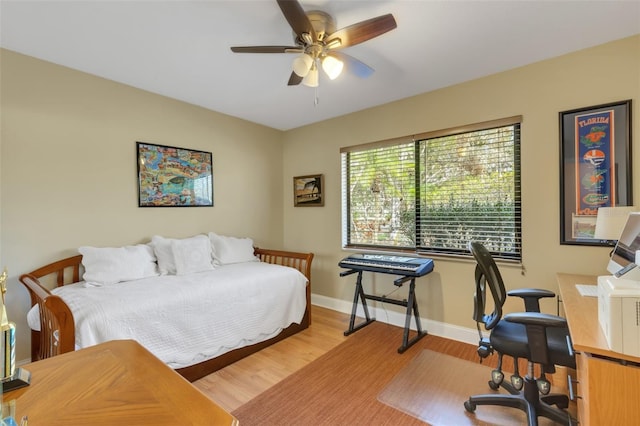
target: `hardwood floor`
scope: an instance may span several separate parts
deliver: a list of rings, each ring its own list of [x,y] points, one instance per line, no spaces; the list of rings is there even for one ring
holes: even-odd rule
[[[193,383],[198,388],[227,411],[231,412],[340,344],[346,339],[343,333],[348,327],[349,315],[336,311],[312,305],[312,323],[309,328],[205,377]],[[430,343],[431,349],[474,362],[477,362],[476,346],[435,336]],[[495,355],[484,360],[484,365],[495,367],[498,363]],[[513,364],[509,359],[505,359],[504,368],[505,373],[513,370]],[[521,360],[520,372],[526,372],[526,360]],[[563,379],[567,376],[563,371],[560,375]],[[549,377],[553,383],[553,377]]]
[[[229,412],[237,408],[338,345],[347,338],[342,334],[348,327],[350,315],[320,307],[312,306],[312,323],[309,328],[201,379],[193,384]]]
[[[336,311],[312,305],[312,323],[309,328],[201,379],[193,383],[197,387],[218,404],[230,412],[242,405],[343,342],[346,338],[343,333],[348,329],[350,315]],[[476,347],[468,344],[441,338],[436,338],[433,343],[453,355],[468,360],[477,360]]]

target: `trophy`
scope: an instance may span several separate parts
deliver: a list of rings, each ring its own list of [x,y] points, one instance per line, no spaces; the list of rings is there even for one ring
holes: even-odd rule
[[[30,372],[21,368],[16,368],[15,361],[15,323],[8,321],[5,305],[5,300],[7,273],[6,267],[2,274],[0,274],[0,288],[2,303],[0,318],[1,342],[3,360],[2,365],[2,378],[1,380],[3,393],[22,387],[29,385],[30,381]]]

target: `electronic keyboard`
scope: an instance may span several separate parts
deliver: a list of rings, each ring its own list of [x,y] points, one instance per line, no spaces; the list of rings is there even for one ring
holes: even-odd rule
[[[366,271],[407,276],[419,277],[430,273],[434,267],[433,259],[402,256],[388,255],[360,254],[353,254],[341,260],[338,264],[342,268],[360,271]]]

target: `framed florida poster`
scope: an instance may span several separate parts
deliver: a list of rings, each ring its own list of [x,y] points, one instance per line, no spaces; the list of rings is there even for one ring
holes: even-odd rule
[[[609,245],[607,241],[602,241],[594,238],[595,225],[598,207],[632,206],[631,123],[631,100],[617,102],[560,112],[560,243],[582,245]]]

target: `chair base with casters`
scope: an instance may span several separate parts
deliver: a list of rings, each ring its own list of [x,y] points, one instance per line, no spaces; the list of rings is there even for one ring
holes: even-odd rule
[[[517,408],[526,413],[528,425],[538,425],[538,417],[543,417],[548,418],[558,423],[572,426],[578,424],[566,410],[569,405],[569,399],[567,395],[561,394],[556,394],[540,395],[538,385],[533,372],[533,366],[530,364],[528,373],[524,379],[524,385],[522,390],[518,390],[507,381],[503,382],[499,385],[490,380],[488,385],[494,390],[501,387],[508,391],[510,394],[490,394],[471,396],[468,400],[464,402],[464,406],[467,411],[473,413],[479,405],[503,406]]]
[[[544,373],[552,373],[556,371],[553,364],[540,364],[540,377],[536,379],[534,369],[536,364],[537,352],[530,344],[534,335],[546,342],[546,349],[560,365],[575,368],[575,360],[559,343],[564,335],[563,326],[566,322],[563,318],[534,311],[508,314],[492,328],[490,339],[481,339],[479,349],[481,359],[490,355],[495,350],[499,356],[498,368],[494,370],[488,383],[491,389],[496,390],[502,387],[510,394],[491,394],[472,396],[464,403],[465,410],[474,413],[478,405],[486,405],[510,407],[520,409],[526,413],[528,426],[538,426],[538,417],[545,417],[564,425],[577,425],[577,420],[573,419],[567,409],[569,405],[569,396],[561,394],[549,394],[551,387]],[[515,373],[510,382],[505,380],[502,371],[502,358],[507,353],[514,358]],[[528,359],[526,376],[522,378],[518,375],[518,358]],[[518,295],[528,294],[530,290],[520,289]]]

